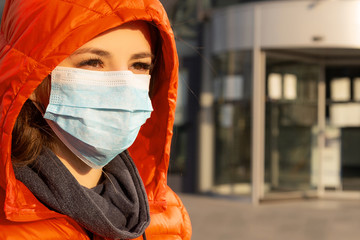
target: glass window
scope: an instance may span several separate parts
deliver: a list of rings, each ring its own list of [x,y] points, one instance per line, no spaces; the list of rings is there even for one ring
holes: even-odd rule
[[[251,171],[251,108],[252,58],[251,51],[237,51],[224,53],[214,57],[214,66],[217,67],[216,72],[218,75],[214,77],[214,87],[215,103],[214,107],[216,132],[215,153],[215,185],[219,187],[223,186],[228,189],[232,189],[230,193],[250,193]]]

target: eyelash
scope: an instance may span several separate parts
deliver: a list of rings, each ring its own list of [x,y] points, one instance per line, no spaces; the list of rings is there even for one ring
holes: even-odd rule
[[[136,62],[132,64],[132,67],[137,70],[141,70],[146,71],[151,70],[152,66],[153,65],[143,62]]]
[[[103,67],[104,63],[103,62],[100,58],[92,58],[84,60],[77,64],[77,67],[84,67],[86,66],[97,67],[97,65],[100,65],[100,67]]]
[[[86,59],[78,63],[76,67],[80,68],[83,67],[99,67],[103,68],[104,66],[104,62],[99,58],[88,58],[90,59]],[[135,69],[133,70],[144,71],[151,71],[153,67],[153,65],[145,62],[139,62],[141,61],[132,63],[131,68]]]

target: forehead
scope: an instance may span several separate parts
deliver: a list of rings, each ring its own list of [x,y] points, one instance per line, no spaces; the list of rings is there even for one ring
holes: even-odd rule
[[[109,30],[105,32],[100,34],[96,37],[86,43],[78,49],[85,48],[101,48],[110,51],[115,51],[120,49],[124,50],[128,50],[135,51],[137,50],[142,51],[151,51],[151,38],[149,25],[146,22],[140,21],[123,24],[123,25]]]

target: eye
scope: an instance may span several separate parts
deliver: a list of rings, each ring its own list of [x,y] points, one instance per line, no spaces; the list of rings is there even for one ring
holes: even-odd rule
[[[77,64],[77,67],[80,68],[103,68],[104,66],[104,65],[103,61],[99,58],[89,58],[91,59],[87,59],[82,61]]]
[[[153,66],[149,63],[145,62],[135,62],[131,65],[130,69],[133,70],[134,73],[148,73],[152,67]]]

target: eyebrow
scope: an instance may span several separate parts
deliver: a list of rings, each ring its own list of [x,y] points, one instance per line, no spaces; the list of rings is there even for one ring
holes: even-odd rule
[[[86,53],[91,53],[99,56],[110,57],[111,55],[111,53],[107,51],[95,48],[81,48],[75,51],[75,52],[71,54],[71,56],[78,55]]]
[[[141,52],[139,53],[134,54],[131,56],[131,60],[141,59],[143,58],[147,58],[151,57],[149,58],[154,59],[154,55],[152,53],[148,52]]]
[[[101,49],[95,48],[81,48],[72,53],[71,56],[83,54],[87,53],[91,53],[99,56],[106,57],[111,57],[112,54],[109,52]],[[150,52],[141,52],[139,53],[134,54],[131,56],[131,60],[135,60],[139,59],[151,57],[149,58],[154,59],[154,55]]]

